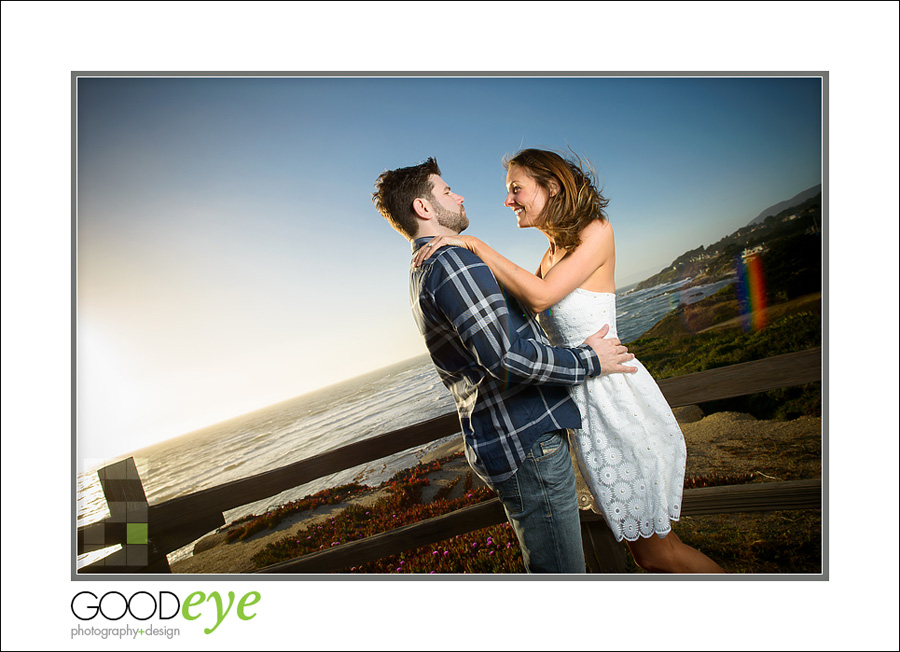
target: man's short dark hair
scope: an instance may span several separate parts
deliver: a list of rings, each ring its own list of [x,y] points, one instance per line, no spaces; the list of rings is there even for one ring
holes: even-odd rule
[[[390,223],[396,230],[411,240],[415,238],[418,232],[418,221],[413,208],[413,201],[418,198],[432,199],[433,187],[430,177],[434,175],[440,176],[441,172],[434,157],[429,157],[425,162],[417,165],[383,172],[376,181],[376,192],[371,195],[377,209]]]

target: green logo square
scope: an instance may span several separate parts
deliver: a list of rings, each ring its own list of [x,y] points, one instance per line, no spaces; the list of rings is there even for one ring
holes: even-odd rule
[[[127,523],[126,538],[126,544],[148,544],[148,527],[147,523]]]

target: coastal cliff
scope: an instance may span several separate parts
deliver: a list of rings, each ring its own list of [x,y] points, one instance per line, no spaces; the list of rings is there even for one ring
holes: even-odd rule
[[[635,291],[684,279],[691,279],[690,285],[708,284],[735,275],[739,263],[752,255],[757,255],[777,261],[771,252],[781,252],[787,247],[801,247],[808,257],[813,253],[818,254],[821,248],[821,191],[797,204],[783,209],[776,214],[769,214],[762,222],[757,219],[708,247],[700,246],[681,255],[662,271],[637,284]]]

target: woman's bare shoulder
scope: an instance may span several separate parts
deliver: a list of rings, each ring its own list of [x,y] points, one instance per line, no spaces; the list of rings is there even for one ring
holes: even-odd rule
[[[614,239],[613,227],[608,220],[593,220],[584,227],[580,234],[583,241],[593,241],[599,243],[605,242]]]

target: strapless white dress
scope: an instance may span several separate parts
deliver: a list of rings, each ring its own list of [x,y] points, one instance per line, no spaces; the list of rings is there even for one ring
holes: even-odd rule
[[[634,540],[656,534],[664,537],[671,529],[670,521],[680,519],[686,455],[684,438],[670,408],[656,383],[641,363],[636,359],[625,364],[639,368],[635,373],[618,373],[591,378],[585,383],[569,389],[582,415],[582,429],[573,431],[573,445],[582,475],[594,499],[595,510],[603,514],[617,540]],[[608,337],[616,337],[615,294],[594,292],[578,288],[538,318],[553,345],[563,347],[577,346],[607,323],[610,327]]]

